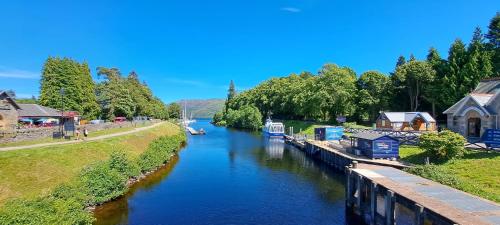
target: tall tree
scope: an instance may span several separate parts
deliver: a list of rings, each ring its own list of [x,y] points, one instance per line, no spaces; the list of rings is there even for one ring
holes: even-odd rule
[[[358,108],[360,109],[358,113],[362,118],[360,119],[365,120],[374,121],[378,115],[379,111],[383,110],[388,109],[390,97],[389,94],[390,79],[385,75],[377,71],[369,71],[362,74],[359,78],[357,82],[358,90]]]
[[[317,97],[321,99],[320,107],[324,115],[324,119],[334,120],[338,116],[352,116],[354,113],[356,108],[355,103],[356,94],[357,90],[356,85],[356,73],[351,68],[345,67],[340,67],[334,64],[325,64],[319,72],[318,86],[320,90],[316,93],[322,95]]]
[[[40,100],[40,104],[57,109],[61,109],[64,104],[64,110],[71,110],[80,112],[85,119],[92,119],[96,117],[99,111],[99,109],[94,92],[95,92],[95,85],[92,79],[87,63],[83,63],[81,64],[69,58],[59,58],[49,57],[46,61],[43,68],[41,81]],[[62,97],[60,90],[64,88],[64,94]]]
[[[122,77],[120,72],[117,68],[112,68],[98,67],[98,75],[103,76],[106,80],[98,85],[98,90],[97,92],[99,101],[103,110],[103,116],[107,119],[113,119],[118,116],[123,117],[131,118],[135,111],[135,104],[133,100],[129,89],[128,88],[126,80]]]
[[[420,104],[420,100],[425,93],[422,91],[434,80],[435,72],[432,68],[427,62],[423,61],[411,61],[397,68],[395,75],[398,80],[405,84],[410,102],[410,107],[412,111],[417,111]]]
[[[176,119],[180,119],[181,117],[181,106],[179,104],[175,103],[171,103],[167,105],[168,113],[169,118]]]
[[[227,97],[225,104],[225,109],[227,114],[228,106],[229,102],[236,96],[236,92],[235,87],[233,80],[231,80],[229,86]]]
[[[430,83],[428,87],[424,90],[426,93],[424,96],[427,101],[431,103],[432,107],[432,113],[433,117],[437,117],[436,109],[436,105],[441,105],[444,101],[441,96],[442,90],[446,88],[443,84],[443,80],[445,76],[446,61],[441,58],[437,50],[433,47],[431,47],[428,52],[426,59],[436,73],[435,77],[434,82]]]
[[[496,76],[500,76],[500,12],[497,12],[495,16],[495,17],[492,18],[488,27],[488,31],[486,35],[485,35],[488,40],[489,41],[488,46],[493,52],[492,58],[493,70],[493,74]]]
[[[479,27],[477,27],[474,32],[472,40],[467,49],[467,60],[465,64],[463,69],[464,77],[463,83],[464,89],[467,93],[472,91],[482,79],[490,77],[493,73],[493,67],[491,61],[491,51],[487,50],[484,41],[484,37]]]

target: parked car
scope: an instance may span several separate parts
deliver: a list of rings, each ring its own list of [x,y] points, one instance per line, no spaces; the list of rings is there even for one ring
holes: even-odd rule
[[[114,120],[115,123],[123,122],[127,121],[126,117],[116,117]]]

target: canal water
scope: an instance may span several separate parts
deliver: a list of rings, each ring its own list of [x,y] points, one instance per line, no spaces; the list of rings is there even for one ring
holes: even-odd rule
[[[166,166],[132,187],[128,195],[97,208],[95,212],[96,224],[102,225],[113,224],[276,224],[346,224],[345,220],[344,176],[335,172],[321,163],[311,159],[298,150],[285,144],[282,140],[265,139],[259,134],[213,126],[206,120],[199,120],[192,126],[196,129],[203,128],[208,134],[203,136],[188,136],[188,145]]]

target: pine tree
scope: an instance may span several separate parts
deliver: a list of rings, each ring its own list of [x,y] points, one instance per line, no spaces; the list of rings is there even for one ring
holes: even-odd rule
[[[484,44],[484,37],[479,27],[477,27],[474,32],[472,40],[467,49],[467,60],[464,66],[464,72],[465,76],[463,82],[464,89],[469,92],[473,90],[482,79],[490,77],[493,73],[492,69],[493,70],[491,62],[491,52],[487,50]]]
[[[488,48],[493,51],[492,52],[492,58],[493,72],[494,76],[500,76],[500,12],[497,12],[495,17],[491,19],[490,23],[488,27],[488,32],[485,36],[488,40]]]
[[[227,98],[225,104],[225,105],[226,114],[229,106],[228,105],[231,100],[236,96],[236,92],[235,87],[233,80],[231,80],[229,86]]]
[[[95,87],[87,64],[85,63],[81,64],[69,58],[57,58],[49,57],[46,61],[43,68],[41,81],[40,100],[40,104],[61,110],[64,104],[64,110],[78,111],[85,119],[93,119],[97,115],[99,110],[96,101],[94,93]],[[64,89],[64,93],[61,97],[61,90]]]

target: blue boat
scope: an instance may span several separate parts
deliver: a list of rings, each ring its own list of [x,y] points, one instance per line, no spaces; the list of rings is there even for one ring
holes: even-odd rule
[[[282,123],[278,122],[271,122],[273,121],[269,118],[268,118],[263,129],[263,134],[268,137],[284,137],[285,133],[284,132],[284,126]]]

